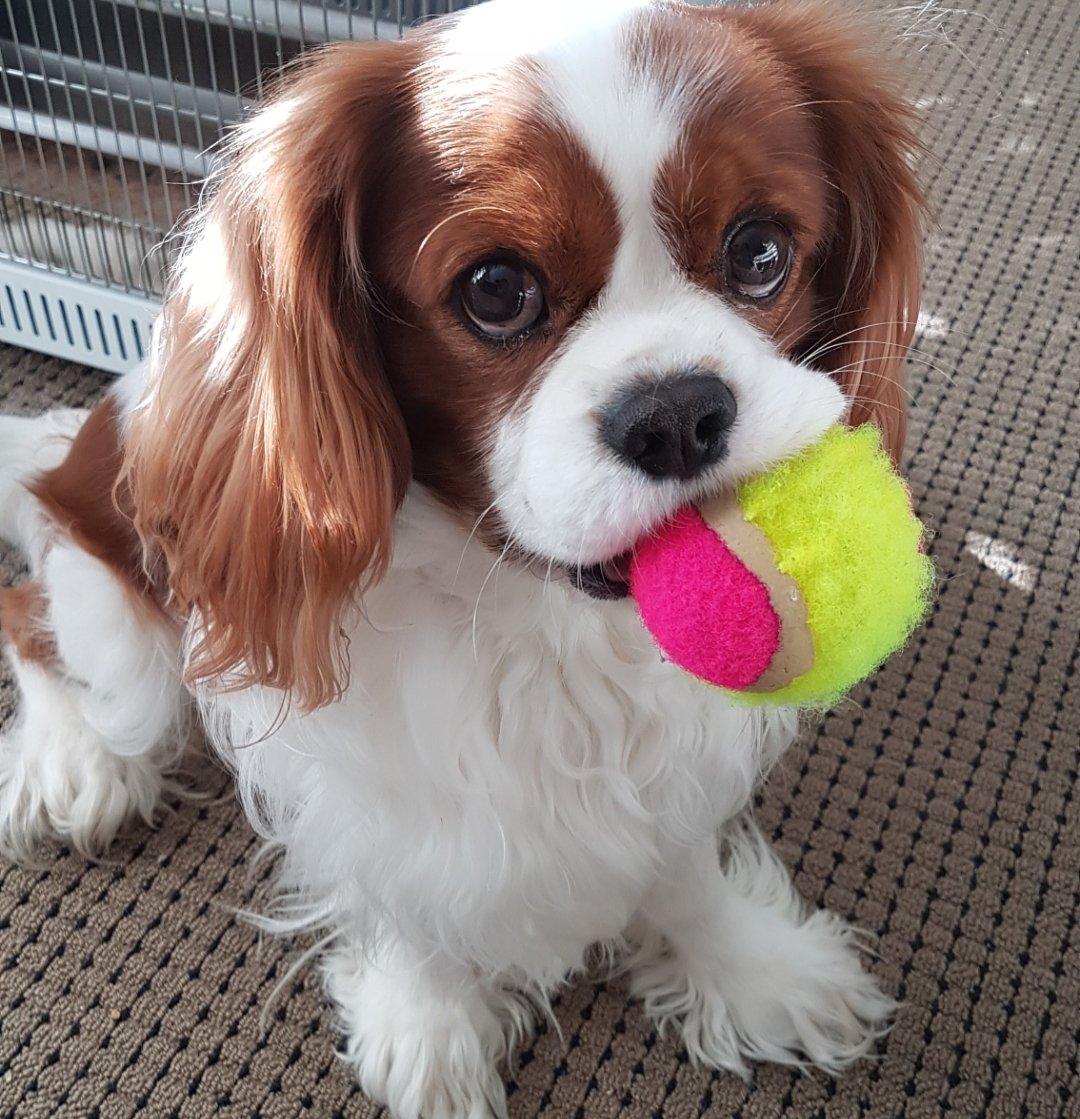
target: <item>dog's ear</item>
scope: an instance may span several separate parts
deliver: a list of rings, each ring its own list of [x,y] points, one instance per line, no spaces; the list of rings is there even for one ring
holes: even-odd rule
[[[365,204],[408,119],[408,76],[418,57],[414,43],[336,44],[309,61],[230,141],[225,170],[194,221],[159,323],[145,398],[133,412],[126,441],[125,473],[148,563],[156,563],[177,606],[200,613],[201,631],[188,665],[191,679],[214,678],[225,687],[260,683],[286,689],[302,707],[320,706],[339,696],[348,676],[342,617],[358,590],[378,579],[389,561],[393,520],[410,476],[410,444],[379,349],[364,262]]]
[[[765,4],[739,13],[795,74],[807,107],[817,118],[823,174],[831,189],[831,234],[812,270],[816,272],[815,328],[802,349],[817,366],[831,371],[850,399],[849,423],[874,422],[881,428],[884,445],[895,460],[900,458],[906,433],[907,397],[904,372],[906,355],[915,330],[922,285],[921,218],[923,199],[913,166],[922,148],[915,134],[913,113],[888,73],[880,42],[890,31],[874,20],[868,23],[830,2]]]

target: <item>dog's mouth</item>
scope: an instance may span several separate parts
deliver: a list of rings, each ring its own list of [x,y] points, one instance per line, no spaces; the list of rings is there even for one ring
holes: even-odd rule
[[[630,593],[629,572],[632,552],[625,552],[600,563],[585,567],[579,566],[569,569],[568,574],[573,585],[591,597],[600,600],[614,600],[624,598]]]
[[[630,568],[634,549],[627,550],[603,561],[590,565],[572,564],[553,561],[519,546],[504,537],[495,541],[495,546],[503,556],[508,556],[545,581],[561,576],[571,585],[594,599],[604,601],[618,600],[627,597],[630,592]]]

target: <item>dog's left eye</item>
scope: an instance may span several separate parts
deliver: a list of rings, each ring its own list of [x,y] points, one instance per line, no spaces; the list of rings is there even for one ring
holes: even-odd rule
[[[747,302],[767,302],[780,292],[788,278],[793,256],[793,242],[791,233],[785,226],[772,219],[750,219],[742,222],[730,233],[725,243],[723,264],[726,283],[730,290],[740,299]]]
[[[539,282],[530,270],[518,261],[502,257],[483,260],[472,266],[459,278],[458,287],[462,309],[473,324],[486,336],[499,340],[508,340],[522,336],[540,321],[546,310],[544,294]]]

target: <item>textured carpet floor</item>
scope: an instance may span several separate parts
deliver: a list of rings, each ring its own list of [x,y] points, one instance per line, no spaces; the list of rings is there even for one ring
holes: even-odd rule
[[[946,33],[909,48],[934,155],[926,171],[938,222],[930,241],[925,323],[915,363],[910,475],[919,509],[936,532],[931,550],[943,578],[935,614],[913,645],[790,755],[765,791],[760,815],[809,902],[827,905],[880,934],[877,974],[905,1006],[878,1056],[838,1080],[762,1067],[751,1084],[692,1068],[672,1040],[657,1039],[618,982],[576,982],[557,1003],[561,1033],[546,1028],[517,1059],[510,1096],[513,1119],[728,1116],[756,1119],[985,1117],[1047,1119],[1080,1115],[1077,1051],[1080,1040],[1080,806],[1077,801],[1080,694],[1077,677],[1080,418],[1080,245],[1076,232],[1080,202],[1080,6],[1073,0],[976,0],[968,14],[947,17]],[[231,909],[247,902],[253,838],[227,795],[218,804],[181,804],[159,830],[122,840],[109,863],[94,865],[56,848],[39,871],[0,865],[0,1115],[19,1117],[312,1116],[356,1119],[374,1114],[334,1055],[334,1029],[311,968],[288,973],[300,947],[260,939]],[[5,409],[26,411],[93,398],[103,378],[32,355],[0,350],[0,395]]]

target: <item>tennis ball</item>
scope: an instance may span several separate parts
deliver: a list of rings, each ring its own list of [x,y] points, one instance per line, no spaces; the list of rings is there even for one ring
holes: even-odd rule
[[[912,511],[909,492],[882,448],[877,428],[867,425],[853,429],[835,426],[820,442],[729,492],[684,510],[638,546],[630,566],[630,587],[644,625],[667,658],[698,678],[734,692],[747,700],[822,709],[831,705],[903,645],[928,608],[934,570],[923,549],[924,530]]]

